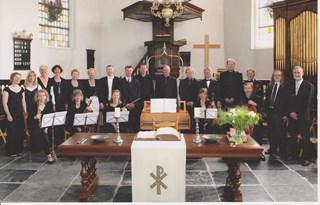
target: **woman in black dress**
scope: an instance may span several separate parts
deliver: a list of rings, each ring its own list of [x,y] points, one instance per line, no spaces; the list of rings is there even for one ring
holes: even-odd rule
[[[195,101],[194,106],[195,107],[199,107],[203,109],[212,108],[216,108],[214,101],[210,101],[208,98],[208,92],[207,88],[200,88],[199,92],[198,93],[198,99]],[[199,122],[199,129],[200,133],[213,133],[214,131],[214,127],[208,122],[204,119],[200,119]],[[211,123],[211,120],[210,121]]]
[[[34,99],[35,103],[31,105],[28,115],[28,120],[27,120],[30,136],[30,140],[29,149],[30,151],[35,153],[37,152],[44,151],[48,159],[48,163],[51,164],[53,163],[53,158],[50,152],[50,145],[49,141],[51,132],[49,128],[41,128],[41,124],[42,116],[45,114],[52,113],[52,106],[48,103],[49,101],[49,96],[48,92],[44,89],[40,89],[35,95]]]
[[[67,107],[73,102],[73,91],[77,89],[81,89],[79,90],[83,91],[83,87],[81,83],[78,80],[80,73],[78,69],[73,69],[71,72],[71,80],[66,82],[66,99],[65,101],[66,105],[66,109],[67,111]]]
[[[23,113],[26,112],[26,107],[24,89],[19,85],[21,80],[21,73],[15,72],[10,75],[10,83],[12,84],[5,88],[2,95],[2,100],[3,106],[7,119],[7,142],[5,146],[7,156],[17,157],[23,155],[24,128],[24,122]]]
[[[77,132],[83,132],[85,131],[84,126],[73,126],[75,114],[78,113],[83,113],[87,111],[89,112],[92,111],[87,105],[87,103],[83,101],[83,94],[81,90],[79,89],[77,89],[73,91],[73,99],[72,103],[69,104],[67,112],[67,128],[66,128],[71,134],[72,135],[76,133]]]
[[[55,105],[55,98],[53,90],[52,80],[48,77],[48,67],[45,65],[41,65],[39,69],[40,76],[37,79],[38,83],[41,87],[43,89],[47,90],[47,91],[49,94],[50,98],[49,105],[53,106],[54,103]]]
[[[66,109],[65,105],[66,93],[66,80],[60,76],[63,71],[62,67],[60,65],[56,65],[50,70],[54,73],[54,77],[50,79],[52,83],[54,95],[55,97],[55,103],[53,103],[53,111],[56,112],[65,111]],[[60,125],[62,126],[56,126],[54,130],[55,134],[55,142],[53,142],[57,145],[59,145],[63,142],[64,138],[64,125]]]
[[[86,81],[84,81],[83,88],[83,92],[84,96],[88,105],[91,100],[90,108],[91,107],[94,112],[99,112],[99,105],[98,94],[96,85],[98,85],[98,81],[96,78],[96,69],[94,68],[89,68],[87,72],[88,74],[88,80]]]
[[[38,83],[35,71],[31,70],[27,73],[24,85],[21,86],[25,89],[25,98],[27,110],[28,113],[30,109],[30,108],[35,102],[34,98],[37,91],[41,89],[41,87]]]
[[[115,108],[117,107],[121,108],[121,111],[126,111],[125,105],[121,100],[121,94],[119,90],[113,90],[112,93],[111,100],[104,106],[105,108],[103,113],[104,113],[105,116],[107,111],[108,112],[114,112]],[[114,123],[106,123],[105,128],[105,132],[109,133],[113,133],[116,132],[116,124]],[[121,123],[119,124],[120,128],[120,132],[125,132],[126,130],[126,123]],[[104,118],[104,122],[106,122],[106,116]]]

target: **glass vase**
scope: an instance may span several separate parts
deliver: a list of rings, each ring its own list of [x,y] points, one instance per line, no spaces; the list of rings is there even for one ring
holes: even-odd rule
[[[244,138],[246,135],[245,131],[241,130],[239,130],[237,129],[234,137],[235,145],[239,145],[243,144],[244,140]]]

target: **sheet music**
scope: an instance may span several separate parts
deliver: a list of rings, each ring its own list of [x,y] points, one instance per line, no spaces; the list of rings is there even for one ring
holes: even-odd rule
[[[156,138],[155,137],[155,131],[139,131],[137,135],[137,138],[142,139]]]
[[[91,113],[81,113],[75,114],[73,125],[73,126],[90,125],[97,124],[98,116],[99,116],[99,112],[95,112]]]
[[[118,122],[128,122],[129,118],[130,111],[121,111],[120,113],[120,117]],[[116,122],[116,118],[114,116],[114,112],[107,112],[106,115],[106,123],[112,123]]]
[[[198,118],[203,119],[217,119],[218,110],[215,108],[211,108],[205,109],[207,108],[201,108],[200,111],[200,117]]]
[[[160,98],[162,99],[151,99],[150,102],[150,112],[153,113],[165,113],[163,112],[171,113],[175,113],[177,112],[177,108],[176,99],[164,98]]]
[[[215,108],[210,108],[206,110],[206,119],[217,119],[217,114],[218,110]]]
[[[64,125],[65,123],[67,111],[61,111],[63,112],[58,112],[46,114],[45,113],[42,117],[41,127],[43,128],[53,126]]]

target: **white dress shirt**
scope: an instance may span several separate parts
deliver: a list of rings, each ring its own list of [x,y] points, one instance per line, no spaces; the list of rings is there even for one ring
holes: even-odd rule
[[[112,87],[114,76],[111,77],[109,76],[107,77],[108,79],[108,101],[112,100],[111,99],[112,91]]]
[[[303,79],[299,80],[301,81],[295,81],[295,95],[297,95],[300,87],[303,81]]]

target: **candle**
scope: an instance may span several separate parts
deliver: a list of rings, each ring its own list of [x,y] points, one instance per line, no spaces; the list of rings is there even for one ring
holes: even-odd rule
[[[120,117],[120,108],[118,107],[116,107],[114,111],[114,117],[120,118],[118,117]]]
[[[194,116],[195,118],[199,118],[200,116],[200,108],[199,107],[195,107],[194,110]]]

